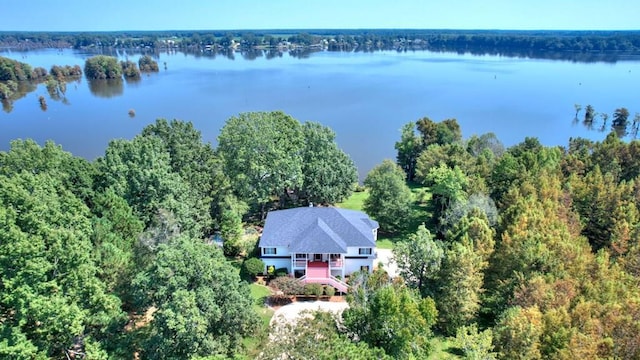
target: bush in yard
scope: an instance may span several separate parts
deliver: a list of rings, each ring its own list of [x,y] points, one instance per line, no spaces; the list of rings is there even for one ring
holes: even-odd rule
[[[279,268],[275,270],[275,276],[278,277],[286,277],[288,274],[288,269],[286,268]]]
[[[294,278],[290,277],[279,277],[269,282],[269,285],[276,290],[280,291],[284,295],[288,296],[292,296],[302,294],[304,289],[304,285],[298,280]]]
[[[264,273],[265,266],[264,262],[260,259],[256,258],[250,258],[246,260],[245,260],[243,264],[245,271],[253,277],[255,277],[260,274]]]
[[[326,296],[327,296],[331,297],[335,295],[336,289],[332,286],[326,285],[324,291]]]
[[[304,294],[310,296],[312,295],[318,297],[322,295],[324,291],[324,287],[320,284],[314,283],[308,283],[304,285]]]

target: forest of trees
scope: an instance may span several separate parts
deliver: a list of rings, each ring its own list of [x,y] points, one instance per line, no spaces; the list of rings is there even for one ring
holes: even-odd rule
[[[131,140],[111,140],[103,156],[91,162],[70,154],[51,141],[41,146],[31,140],[16,140],[0,156],[0,357],[10,359],[131,359],[135,355],[145,359],[247,359],[246,338],[258,340],[261,359],[421,359],[431,354],[433,337],[450,337],[459,350],[459,356],[468,359],[634,359],[640,356],[640,142],[623,142],[613,131],[601,143],[575,137],[564,147],[546,147],[533,137],[506,149],[493,133],[464,138],[455,118],[437,122],[425,117],[403,127],[399,141],[397,162],[386,160],[367,174],[365,207],[380,223],[382,232],[410,234],[397,240],[393,248],[400,276],[390,279],[383,268],[370,274],[360,273],[350,277],[349,308],[338,318],[322,313],[269,330],[261,325],[252,305],[249,287],[232,264],[238,254],[251,254],[256,243],[246,246],[240,240],[247,226],[259,225],[268,210],[309,204],[332,205],[350,196],[358,179],[353,161],[336,145],[334,131],[315,122],[302,123],[283,112],[247,112],[230,118],[220,132],[216,149],[204,140],[190,122],[158,120]],[[407,184],[428,188],[430,213],[415,229],[405,220],[413,201]],[[209,243],[209,237],[218,231],[226,241],[223,249]]]
[[[290,185],[300,194],[297,201],[336,202],[349,195],[356,176],[355,165],[335,144],[333,131],[316,123],[302,123],[281,112],[241,114],[229,120],[219,139],[221,144],[233,143],[245,149],[246,161],[254,161],[261,169],[245,183],[238,182],[242,169],[236,166],[237,155],[222,146],[214,150],[188,122],[160,120],[144,128],[141,134],[130,140],[113,140],[103,156],[92,162],[74,156],[50,141],[41,147],[32,140],[14,140],[8,152],[0,152],[0,335],[0,357],[14,359],[75,358],[98,359],[117,358],[130,359],[135,352],[143,358],[176,359],[216,355],[226,358],[242,353],[242,338],[256,333],[258,320],[251,306],[250,290],[224,255],[236,255],[239,250],[234,244],[243,230],[243,217],[250,218],[264,209],[293,204],[284,198]],[[301,140],[290,144],[292,153],[282,151],[278,146],[264,147],[283,127]],[[208,243],[208,237],[217,230],[226,238],[224,252]],[[263,184],[264,176],[285,166],[295,181],[278,176]],[[255,131],[245,138],[238,138],[234,126],[253,126]],[[256,185],[265,185],[258,193],[244,191]],[[336,179],[317,184],[316,179]]]

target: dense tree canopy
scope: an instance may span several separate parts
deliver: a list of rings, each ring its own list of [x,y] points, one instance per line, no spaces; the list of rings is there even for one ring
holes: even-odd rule
[[[304,145],[302,156],[303,163],[302,167],[303,177],[302,193],[310,201],[315,203],[332,204],[342,201],[351,194],[354,184],[358,181],[357,172],[355,165],[348,155],[339,149],[335,141],[335,133],[329,128],[313,122],[308,122],[303,125]]]
[[[99,277],[99,270],[93,256],[91,238],[91,217],[88,207],[68,188],[66,172],[59,165],[73,162],[72,156],[51,144],[44,150],[29,142],[15,142],[16,152],[3,153],[0,157],[0,237],[0,310],[2,319],[0,333],[5,334],[0,352],[8,358],[38,358],[49,357],[60,358],[74,351],[81,351],[97,358],[101,357],[107,346],[106,341],[110,330],[123,326],[126,321],[125,313],[120,309],[120,300],[110,292]],[[38,157],[30,160],[26,155]],[[20,157],[24,161],[15,163]]]
[[[243,336],[251,333],[257,325],[257,316],[251,309],[248,285],[240,281],[239,275],[225,259],[218,248],[206,244],[199,240],[193,240],[186,238],[178,238],[167,244],[160,245],[154,260],[146,270],[138,274],[135,283],[143,297],[141,302],[157,309],[149,326],[149,333],[143,352],[145,357],[161,359],[184,359],[197,355],[204,356],[217,354],[229,356],[238,350]]]
[[[89,359],[168,358],[241,358],[245,353],[242,344],[254,343],[261,350],[250,355],[268,359],[293,358],[344,359],[424,358],[430,353],[432,336],[456,336],[451,352],[470,358],[636,359],[640,357],[640,178],[640,141],[623,142],[614,132],[601,142],[572,138],[566,148],[545,146],[533,137],[503,151],[494,135],[483,135],[463,141],[454,120],[436,123],[424,118],[416,127],[406,126],[400,140],[398,162],[408,169],[415,154],[416,194],[432,194],[420,198],[428,212],[419,227],[413,224],[418,212],[403,169],[388,159],[371,171],[365,182],[369,194],[363,206],[381,225],[381,235],[390,235],[399,276],[391,280],[383,269],[350,276],[349,309],[338,319],[321,314],[281,328],[282,342],[258,324],[249,290],[235,269],[217,246],[209,245],[208,236],[218,229],[225,239],[226,255],[238,255],[244,234],[246,223],[260,225],[256,213],[262,208],[303,205],[308,201],[329,204],[349,195],[355,172],[351,161],[336,145],[334,132],[316,123],[301,124],[284,113],[248,113],[230,119],[220,135],[220,147],[214,150],[188,122],[159,120],[130,140],[112,140],[101,158],[91,162],[75,157],[50,141],[41,146],[31,140],[13,140],[9,151],[0,152],[0,357],[12,359],[84,358]],[[297,292],[301,284],[287,277],[273,281],[283,296]],[[253,261],[244,268],[257,273],[261,262]],[[422,144],[418,155],[411,144]],[[437,213],[437,223],[425,218]]]
[[[352,286],[351,293],[348,299],[350,307],[343,314],[344,324],[351,336],[367,343],[372,347],[384,349],[387,354],[397,359],[425,358],[429,353],[430,349],[431,326],[435,323],[437,313],[434,302],[429,298],[422,298],[413,291],[400,282],[390,283],[381,277],[383,270],[379,270],[372,275],[364,274],[356,274],[351,281]]]
[[[138,136],[131,141],[121,140],[115,140],[110,143],[103,158],[99,159],[97,164],[100,173],[99,180],[99,188],[104,189],[113,188],[116,194],[124,198],[144,222],[149,227],[159,210],[166,210],[172,213],[183,230],[195,234],[202,234],[206,228],[210,227],[209,204],[198,194],[197,189],[192,187],[177,173],[172,170],[169,153],[161,140],[156,137]]]
[[[122,68],[118,62],[117,58],[103,55],[97,55],[86,60],[84,70],[85,74],[88,79],[114,79],[121,78],[122,74]]]
[[[231,178],[231,185],[237,197],[260,211],[262,216],[274,200],[279,200],[279,207],[288,201],[298,203],[303,200],[324,204],[331,204],[341,201],[351,194],[354,184],[357,180],[357,172],[353,161],[336,145],[335,136],[332,130],[317,123],[309,122],[303,124],[282,111],[246,113],[230,118],[222,129],[218,139],[219,143],[217,151],[222,160],[225,174]]]
[[[412,195],[405,182],[406,176],[403,170],[397,165],[390,160],[384,160],[381,164],[372,169],[367,176],[364,182],[369,191],[369,195],[364,204],[364,210],[380,223],[382,231],[393,232],[403,229],[403,225],[411,210],[412,199]]]
[[[287,190],[296,188],[301,186],[303,181],[302,166],[302,152],[304,137],[300,123],[290,116],[281,112],[255,112],[241,114],[228,120],[222,129],[218,139],[218,152],[223,159],[225,172],[230,177],[237,196],[250,204],[260,206],[263,214],[267,204],[275,197],[284,196]]]

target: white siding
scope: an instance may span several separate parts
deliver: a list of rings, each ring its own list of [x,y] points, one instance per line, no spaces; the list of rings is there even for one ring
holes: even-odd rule
[[[373,258],[365,258],[361,259],[359,258],[357,259],[346,259],[345,268],[345,275],[349,275],[354,272],[359,271],[361,266],[369,266],[369,270],[372,271],[373,269]]]
[[[346,256],[345,261],[345,275],[348,275],[354,272],[359,271],[361,266],[369,266],[370,271],[372,271],[375,258],[376,247],[372,247],[372,255],[361,255],[359,252],[360,247],[348,247]]]
[[[372,249],[371,254],[372,255],[361,255],[359,252],[360,247],[348,247],[346,256],[369,256],[373,258],[375,256],[375,252],[376,248],[374,247],[369,247]]]
[[[287,268],[288,273],[291,273],[291,260],[289,259],[275,258],[271,259],[267,257],[263,257],[262,259],[265,264],[265,273],[268,266],[273,265],[276,269],[283,268]]]
[[[260,248],[260,251],[261,257],[265,258],[268,257],[272,256],[275,257],[290,256],[290,254],[287,247],[275,247],[276,249],[276,254],[274,254],[264,255],[263,248]],[[269,248],[274,248],[272,247],[266,247]]]

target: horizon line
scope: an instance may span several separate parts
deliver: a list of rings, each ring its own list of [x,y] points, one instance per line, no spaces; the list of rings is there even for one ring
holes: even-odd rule
[[[224,29],[164,29],[160,30],[138,29],[104,30],[0,30],[0,33],[98,33],[131,32],[169,32],[173,31],[180,32],[231,32],[246,31],[255,32],[259,31],[263,32],[272,31],[297,31],[301,32],[314,31],[462,31],[505,32],[640,32],[640,28],[636,29],[503,29],[497,28],[487,29],[477,28],[473,29],[459,28],[369,28],[363,27],[361,28],[246,28]]]

